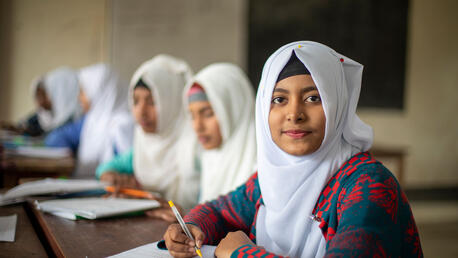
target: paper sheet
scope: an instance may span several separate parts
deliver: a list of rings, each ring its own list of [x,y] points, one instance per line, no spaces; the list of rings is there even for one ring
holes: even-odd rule
[[[148,244],[126,251],[109,257],[118,258],[141,258],[145,257],[145,258],[149,257],[160,258],[170,258],[172,257],[167,250],[162,250],[157,247],[157,242],[152,243]],[[203,258],[213,258],[216,246],[203,245],[201,249],[202,254]],[[198,255],[194,257],[199,258]]]
[[[19,185],[11,189],[4,194],[0,194],[0,206],[15,202],[16,200],[20,201],[24,199],[24,197],[36,195],[48,194],[55,193],[67,193],[85,191],[99,189],[103,189],[106,184],[96,180],[68,179],[55,179],[47,178],[47,179],[29,182]]]
[[[6,216],[0,216],[0,241],[14,242],[15,236],[16,226],[17,220],[17,216],[15,213],[14,215]]]

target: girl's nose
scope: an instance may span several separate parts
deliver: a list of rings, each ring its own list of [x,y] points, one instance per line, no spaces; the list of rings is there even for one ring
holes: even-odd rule
[[[296,123],[305,121],[306,117],[304,110],[304,104],[297,100],[293,100],[288,103],[287,112],[287,119],[288,121]]]

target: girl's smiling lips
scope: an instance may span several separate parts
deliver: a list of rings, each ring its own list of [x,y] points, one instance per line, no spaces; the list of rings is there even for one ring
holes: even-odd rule
[[[302,138],[311,133],[310,131],[303,130],[297,129],[293,129],[295,130],[286,130],[281,132],[287,135],[292,138],[297,139],[298,139]]]

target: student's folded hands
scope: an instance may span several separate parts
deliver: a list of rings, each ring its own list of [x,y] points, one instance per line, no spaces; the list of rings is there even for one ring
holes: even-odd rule
[[[194,246],[201,248],[203,244],[205,238],[204,234],[199,227],[191,224],[186,224],[190,232],[194,236],[195,242],[189,239],[183,231],[179,224],[175,223],[170,225],[167,230],[163,237],[168,250],[170,254],[174,257],[181,257],[179,258],[188,257],[193,257],[197,256]]]

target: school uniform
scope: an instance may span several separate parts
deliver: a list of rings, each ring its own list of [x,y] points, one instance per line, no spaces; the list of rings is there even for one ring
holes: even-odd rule
[[[96,170],[96,178],[99,179],[102,175],[104,173],[108,171],[115,171],[122,174],[133,175],[134,175],[133,156],[133,149],[131,149],[127,151],[118,155],[112,159],[99,165]]]
[[[235,189],[246,181],[255,170],[256,158],[256,145],[254,115],[254,98],[253,87],[244,73],[239,67],[228,63],[217,63],[208,66],[200,71],[188,84],[185,90],[185,105],[188,106],[190,102],[204,100],[209,101],[217,119],[222,139],[221,146],[210,150],[202,149],[200,156],[202,166],[199,202],[212,200]],[[192,94],[193,86],[196,82],[202,90]]]
[[[185,221],[198,225],[211,243],[216,244],[227,232],[239,229],[247,233],[257,246],[242,246],[233,253],[232,257],[258,256],[263,257],[285,256],[294,257],[353,256],[422,256],[418,233],[408,202],[391,173],[366,152],[371,147],[373,138],[372,128],[359,119],[355,112],[361,87],[362,65],[319,43],[307,41],[288,43],[269,57],[264,67],[256,100],[256,127],[258,162],[258,173],[239,189],[215,201],[197,207],[185,217]],[[311,154],[300,156],[291,155],[280,149],[272,139],[268,120],[275,85],[285,67],[293,58],[309,72],[319,92],[326,121],[325,136],[319,148]],[[229,202],[225,207],[220,204],[225,201]],[[201,215],[206,212],[206,219]]]
[[[421,249],[418,232],[406,197],[393,175],[380,163],[375,160],[368,152],[357,154],[341,167],[324,188],[320,195],[313,212],[310,216],[303,215],[303,220],[310,220],[321,229],[322,234],[326,241],[326,256],[340,256],[344,257],[367,256],[417,257],[421,255]],[[207,237],[204,244],[215,245],[230,231],[243,230],[255,244],[256,242],[256,220],[259,207],[264,204],[259,185],[258,175],[256,172],[246,183],[227,195],[210,202],[195,207],[185,218],[186,223],[191,223],[201,228]],[[238,248],[230,257],[280,257],[280,255],[274,254],[259,246],[245,245]],[[393,242],[393,236],[399,237]],[[284,231],[283,236],[289,233]]]
[[[75,122],[65,124],[62,126],[52,131],[46,136],[45,141],[45,146],[52,147],[63,147],[70,148],[73,153],[77,153],[80,142],[81,133],[85,119],[85,115],[82,118]]]

